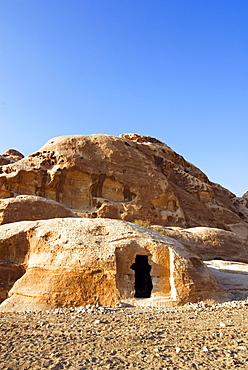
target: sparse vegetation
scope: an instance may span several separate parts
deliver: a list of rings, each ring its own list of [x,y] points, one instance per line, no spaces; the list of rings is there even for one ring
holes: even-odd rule
[[[152,228],[149,221],[145,220],[135,220],[133,223],[147,228],[152,229]]]

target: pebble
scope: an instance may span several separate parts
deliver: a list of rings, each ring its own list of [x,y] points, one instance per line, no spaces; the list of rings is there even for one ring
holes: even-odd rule
[[[248,348],[248,347],[244,346],[238,346],[238,349],[241,350],[247,350]]]
[[[156,311],[165,313],[168,312],[175,312],[194,311],[195,315],[203,311],[213,311],[220,308],[225,309],[240,308],[248,306],[248,297],[246,300],[238,301],[232,301],[210,305],[208,305],[204,302],[196,303],[188,303],[183,306],[174,308],[160,307],[140,307],[140,310],[152,311],[152,312]],[[114,307],[103,307],[98,304],[67,308],[58,308],[50,310],[42,311],[30,311],[20,312],[19,314],[26,318],[27,318],[27,315],[34,314],[44,314],[67,315],[74,314],[95,313],[110,313],[115,314],[116,312],[127,308],[125,303],[121,302]],[[224,327],[228,325],[220,322],[220,326]],[[132,311],[132,306],[128,308]],[[132,317],[131,311],[129,316]]]
[[[93,305],[69,308],[64,308],[40,312],[25,312],[25,319],[23,314],[9,315],[10,321],[5,326],[10,328],[9,332],[5,330],[1,342],[1,346],[5,345],[4,350],[0,352],[0,368],[7,369],[7,365],[14,370],[31,368],[35,370],[46,368],[50,370],[67,369],[83,370],[112,369],[164,369],[168,370],[181,369],[247,369],[247,356],[246,352],[248,344],[246,331],[247,323],[247,307],[241,301],[234,304],[243,309],[238,312],[232,309],[233,304],[217,304],[213,306],[199,304],[189,304],[182,307],[173,308],[159,307],[152,308],[130,307],[104,307]],[[43,330],[49,322],[52,329],[48,330]],[[0,323],[5,327],[4,315]],[[16,333],[17,341],[12,334],[12,329]],[[220,326],[221,321],[228,327]],[[27,363],[22,358],[26,355]],[[106,325],[97,325],[101,323]]]
[[[135,353],[137,355],[141,354],[145,354],[147,353],[143,350],[141,350]]]
[[[227,325],[225,323],[221,322],[220,323],[220,327],[226,327]]]

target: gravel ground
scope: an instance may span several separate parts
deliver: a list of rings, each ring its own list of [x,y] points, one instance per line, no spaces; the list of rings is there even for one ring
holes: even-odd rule
[[[171,309],[161,308],[107,308],[91,306],[68,309],[57,309],[52,311],[0,314],[0,369],[16,370],[37,369],[73,369],[77,370],[100,369],[152,369],[156,370],[197,369],[248,369],[248,300],[244,300],[209,306],[203,303],[197,304],[190,304],[184,307]]]

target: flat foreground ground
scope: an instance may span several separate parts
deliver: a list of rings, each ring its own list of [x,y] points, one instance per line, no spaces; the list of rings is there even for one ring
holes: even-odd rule
[[[0,369],[16,370],[33,369],[73,369],[77,370],[90,369],[152,369],[156,370],[165,369],[205,369],[209,370],[226,369],[248,369],[248,301],[233,302],[209,306],[202,304],[185,306],[177,309],[139,308],[106,308],[90,306],[86,308],[66,309],[59,309],[34,313],[10,313],[0,314]]]

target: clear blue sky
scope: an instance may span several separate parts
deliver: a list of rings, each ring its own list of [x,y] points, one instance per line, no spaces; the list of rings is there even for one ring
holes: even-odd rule
[[[130,132],[153,136],[164,142],[206,173],[211,181],[219,183],[239,196],[248,188],[247,154],[248,114],[248,0],[43,0],[0,0],[0,154],[9,148],[14,148],[27,155],[37,150],[50,138],[61,135],[103,133],[114,135]]]

